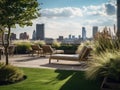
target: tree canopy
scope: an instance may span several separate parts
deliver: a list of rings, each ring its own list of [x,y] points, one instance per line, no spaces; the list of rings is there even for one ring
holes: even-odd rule
[[[16,24],[17,24],[21,26],[28,25],[32,25],[32,21],[30,20],[37,18],[39,15],[39,7],[38,9],[39,4],[38,4],[37,0],[0,0],[0,25],[5,26],[3,25],[12,26]]]
[[[2,45],[3,45],[5,49],[6,63],[7,66],[8,62],[8,49],[10,42],[10,38],[11,28],[14,26],[15,27],[17,23],[20,27],[26,26],[25,25],[29,26],[32,25],[32,19],[34,19],[38,17],[39,15],[39,7],[38,9],[39,4],[38,4],[37,0],[0,0],[0,26],[0,30],[2,33]],[[7,29],[7,36],[6,43],[4,43],[4,38],[3,40],[4,34],[5,30],[6,31],[5,29]],[[4,29],[1,28],[2,26]]]

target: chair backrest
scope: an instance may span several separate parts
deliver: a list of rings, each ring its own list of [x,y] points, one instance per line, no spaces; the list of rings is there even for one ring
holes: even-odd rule
[[[80,52],[79,55],[79,59],[82,60],[83,60],[89,56],[91,50],[92,49],[86,46],[84,46]]]
[[[44,53],[48,53],[52,54],[54,52],[53,48],[49,45],[44,45],[42,46],[43,52]]]
[[[8,47],[8,53],[10,54],[14,54],[15,48],[15,47],[16,46],[12,45]]]
[[[31,45],[32,50],[40,50],[41,49],[39,45]]]

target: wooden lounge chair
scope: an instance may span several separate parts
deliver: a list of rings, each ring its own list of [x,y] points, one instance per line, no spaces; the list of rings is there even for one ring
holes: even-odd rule
[[[36,53],[38,54],[38,55],[42,53],[42,48],[38,45],[31,45],[32,50],[31,51],[32,55]]]
[[[8,48],[8,54],[12,56],[14,55],[15,47],[15,45],[10,45]]]
[[[62,60],[75,61],[79,61],[86,60],[88,57],[90,53],[91,49],[92,48],[88,48],[87,46],[84,46],[80,52],[79,54],[75,54],[71,55],[67,54],[54,54],[49,57],[49,64],[50,64],[52,59],[56,59],[57,61]]]
[[[53,54],[63,54],[64,52],[64,50],[57,50],[51,47],[51,45],[45,45],[41,46],[43,50],[43,54],[45,55],[48,54],[52,55]]]

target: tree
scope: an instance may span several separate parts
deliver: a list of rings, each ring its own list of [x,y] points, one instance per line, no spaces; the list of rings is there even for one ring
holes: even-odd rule
[[[39,7],[38,9],[39,4],[38,4],[37,0],[0,0],[0,26],[5,27],[3,28],[5,29],[1,28],[0,29],[4,35],[4,33],[7,29],[7,36],[6,43],[2,42],[4,43],[2,43],[5,49],[6,65],[9,63],[8,56],[8,49],[10,42],[10,38],[11,28],[16,28],[14,27],[18,24],[21,27],[27,26],[31,26],[32,24],[32,19],[34,19],[38,17],[39,15]]]

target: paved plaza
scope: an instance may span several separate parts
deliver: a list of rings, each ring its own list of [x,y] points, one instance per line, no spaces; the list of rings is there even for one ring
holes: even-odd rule
[[[9,62],[13,65],[20,67],[24,67],[37,68],[47,68],[54,69],[69,70],[85,70],[87,66],[86,66],[85,62],[71,61],[58,60],[60,61],[58,63],[57,60],[52,60],[52,62],[53,63],[49,64],[49,56],[44,57],[36,56],[38,55],[31,56],[27,54],[23,54],[25,55],[18,55],[10,56],[9,58]],[[2,60],[0,61],[4,62],[5,60],[5,56],[2,56]]]

